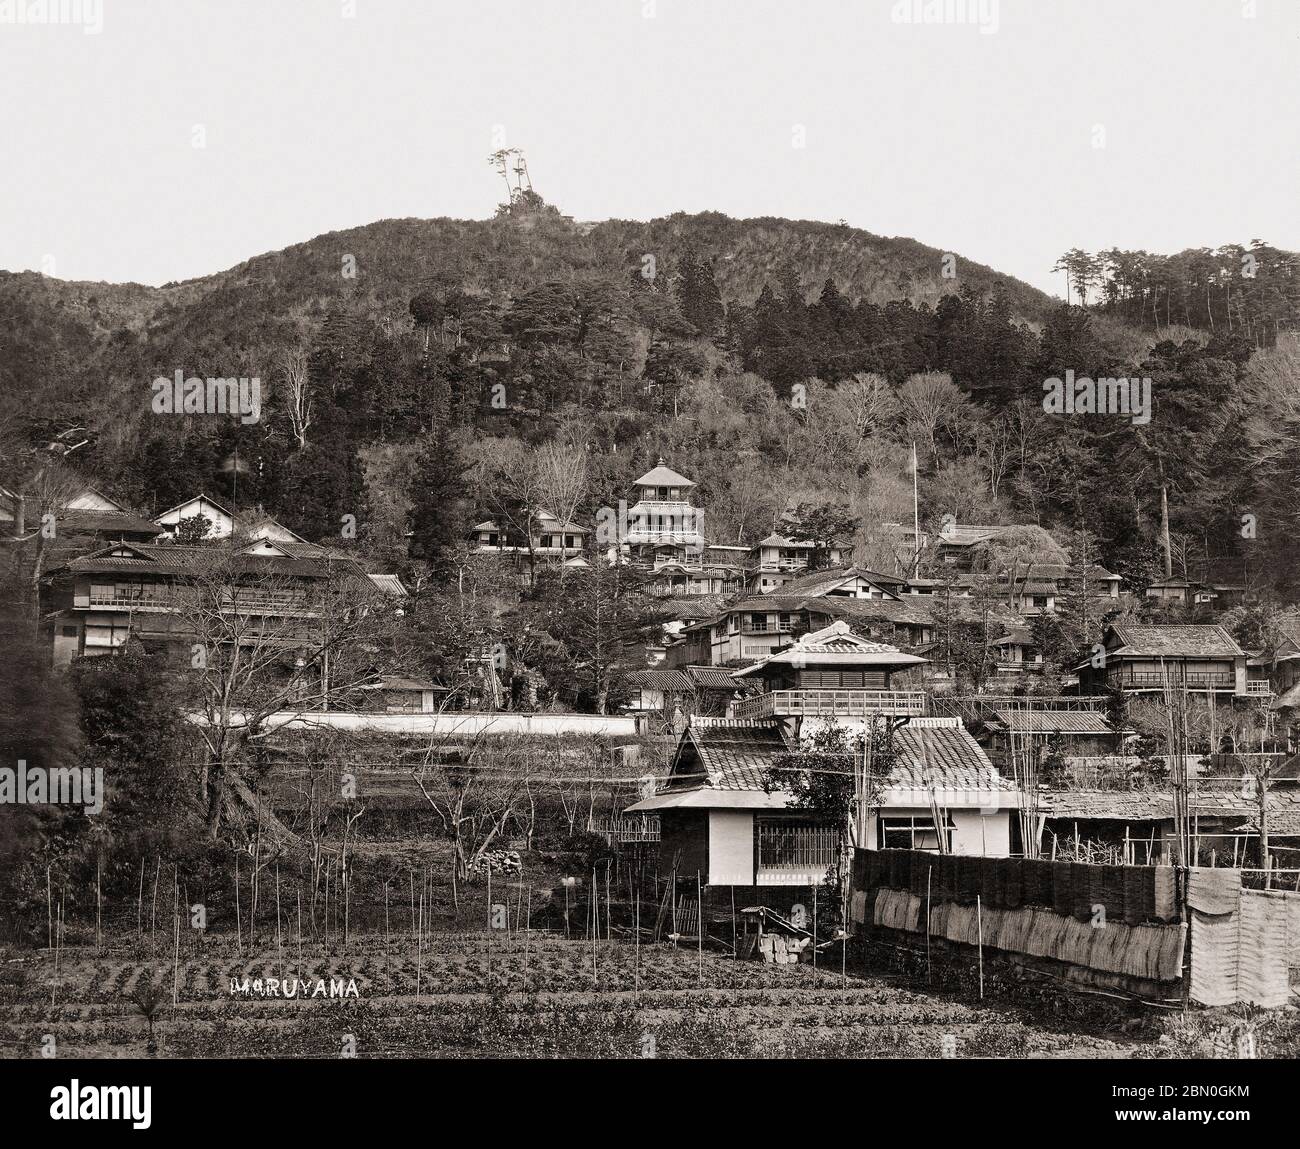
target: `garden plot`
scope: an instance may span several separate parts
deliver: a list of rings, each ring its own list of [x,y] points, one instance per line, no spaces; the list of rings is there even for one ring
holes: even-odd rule
[[[528,933],[461,932],[387,939],[371,935],[351,939],[347,948],[285,941],[242,953],[231,938],[209,936],[178,957],[138,942],[63,950],[57,957],[43,952],[6,961],[0,990],[0,1047],[7,1056],[35,1056],[51,1034],[61,1056],[132,1057],[147,1055],[149,994],[158,1056],[454,1057],[716,1057],[720,1056],[1005,1057],[1142,1054],[1138,1047],[1048,1031],[1015,1010],[966,1003],[900,987],[887,979],[830,966],[772,966],[689,949]]]

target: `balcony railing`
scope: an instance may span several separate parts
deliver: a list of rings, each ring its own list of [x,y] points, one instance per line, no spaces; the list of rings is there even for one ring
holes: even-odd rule
[[[1112,683],[1126,688],[1141,689],[1162,689],[1167,685],[1176,690],[1184,685],[1190,691],[1235,690],[1235,675],[1225,672],[1171,672],[1167,674],[1158,672],[1122,671],[1109,677]]]
[[[736,703],[734,714],[737,719],[752,719],[791,716],[869,716],[873,715],[924,716],[926,706],[925,692],[847,689],[843,690],[777,690]]]
[[[84,598],[89,609],[109,609],[121,611],[138,611],[173,612],[195,603],[207,605],[208,596],[193,597],[171,593],[155,593],[144,595],[92,593]],[[258,594],[244,593],[222,595],[220,601],[220,610],[233,612],[308,615],[315,613],[301,596],[263,592]]]

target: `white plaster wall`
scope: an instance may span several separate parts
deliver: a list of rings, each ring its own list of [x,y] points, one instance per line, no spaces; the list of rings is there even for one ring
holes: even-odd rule
[[[747,811],[715,811],[709,813],[708,881],[712,885],[754,885],[754,814]]]

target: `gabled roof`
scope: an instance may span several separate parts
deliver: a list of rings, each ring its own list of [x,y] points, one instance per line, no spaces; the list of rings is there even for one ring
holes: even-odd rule
[[[678,744],[667,786],[668,791],[698,790],[763,792],[763,771],[773,765],[778,757],[789,752],[791,748],[784,735],[782,725],[778,721],[752,722],[742,720],[701,718],[696,715],[682,734]],[[766,804],[776,808],[784,807],[786,800],[780,795],[765,796],[772,800]]]
[[[201,492],[183,500],[179,503],[159,513],[155,518],[155,523],[167,515],[197,501],[207,502],[233,520],[235,515],[232,509],[222,501]]]
[[[755,544],[753,548],[768,546],[783,547],[791,549],[805,549],[810,550],[815,549],[816,544],[807,540],[798,540],[785,536],[780,535],[774,532]]]
[[[758,673],[771,665],[837,665],[902,667],[927,663],[927,659],[905,653],[890,645],[871,641],[853,634],[846,622],[840,620],[818,631],[805,634],[790,646],[736,672],[734,676],[738,678]]]
[[[787,579],[779,589],[782,594],[798,593],[810,596],[826,595],[852,581],[859,579],[872,584],[885,593],[895,593],[892,589],[903,584],[903,580],[878,574],[867,569],[854,566],[844,566],[800,573],[797,577]]]
[[[664,458],[660,456],[655,467],[634,481],[634,485],[642,486],[694,487],[695,483],[665,465]]]
[[[681,736],[665,792],[627,807],[630,813],[672,808],[698,808],[787,809],[790,796],[779,791],[768,795],[763,788],[764,773],[783,755],[797,750],[785,740],[780,723],[695,717]],[[1020,801],[1015,785],[1002,777],[957,718],[917,718],[894,732],[896,762],[884,788],[884,804],[898,806],[926,805],[932,798],[945,806],[981,806],[991,804],[1003,809]]]
[[[1228,658],[1243,657],[1245,653],[1226,630],[1218,624],[1122,624],[1109,626],[1107,635],[1114,635],[1120,642],[1119,648],[1109,648],[1109,656],[1121,654],[1138,657],[1167,657],[1182,658],[1195,657]]]

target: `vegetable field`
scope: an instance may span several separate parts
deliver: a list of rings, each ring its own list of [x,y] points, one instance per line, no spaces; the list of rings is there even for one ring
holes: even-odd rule
[[[838,959],[820,968],[739,961],[711,952],[528,932],[484,932],[430,933],[418,938],[353,937],[346,947],[286,939],[261,941],[253,954],[222,935],[189,940],[185,952],[137,940],[65,949],[55,954],[7,955],[0,967],[0,1051],[8,1057],[55,1056],[134,1057],[149,1055],[150,1011],[157,1057],[797,1057],[934,1057],[1143,1056],[1144,1047],[1049,1030],[1012,1008],[968,1003],[904,987],[887,976],[841,969]]]

